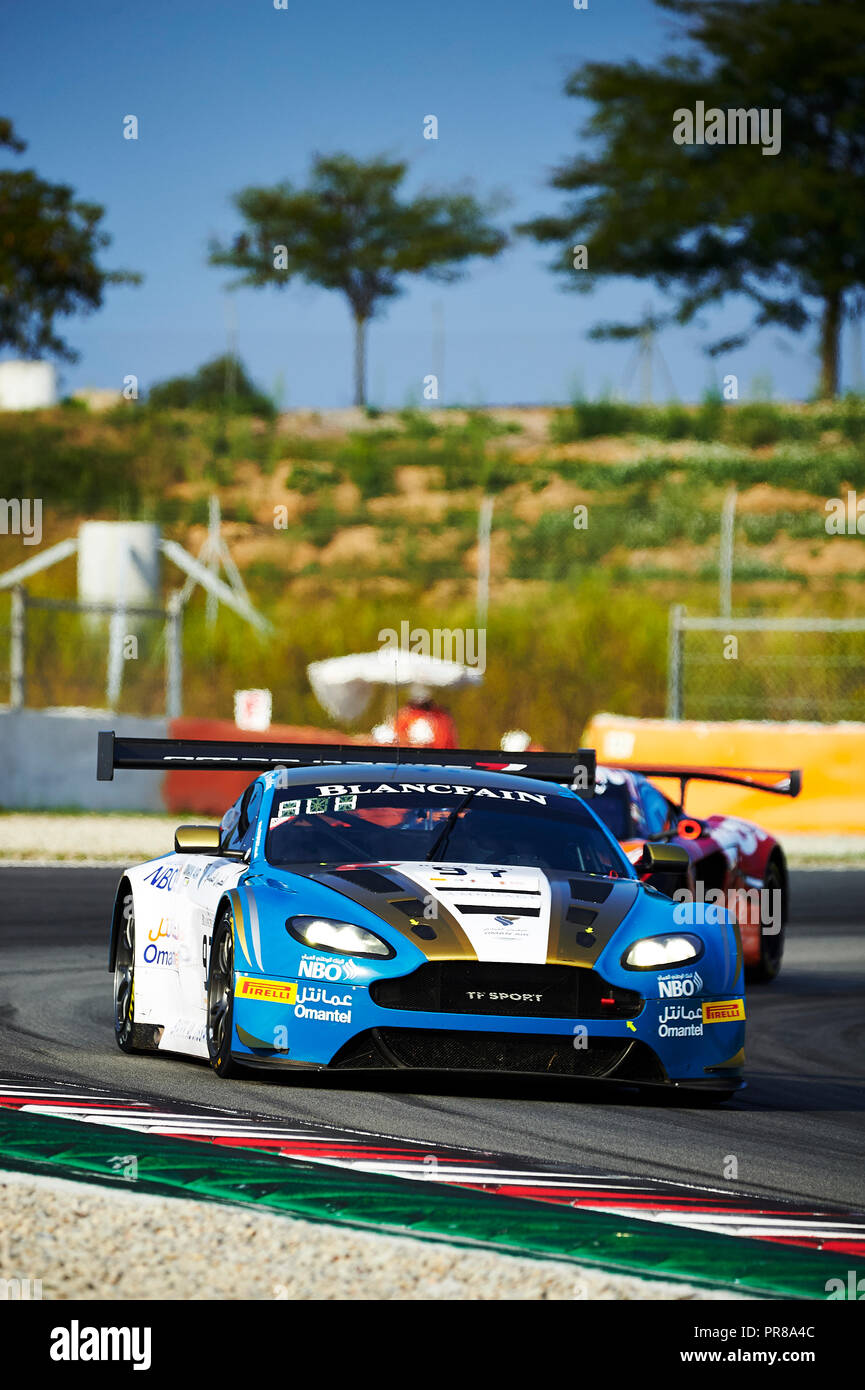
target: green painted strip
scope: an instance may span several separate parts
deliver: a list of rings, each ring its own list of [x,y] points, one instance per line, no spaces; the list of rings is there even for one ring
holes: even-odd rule
[[[436,1182],[398,1178],[188,1141],[0,1109],[0,1167],[109,1184],[115,1188],[251,1205],[305,1219],[334,1222],[396,1234],[476,1244],[507,1253],[569,1261],[633,1276],[679,1281],[770,1297],[824,1299],[827,1279],[842,1275],[843,1258],[796,1247],[778,1245],[526,1200],[474,1192]],[[121,1177],[110,1161],[131,1153],[136,1155],[138,1176],[134,1183]]]

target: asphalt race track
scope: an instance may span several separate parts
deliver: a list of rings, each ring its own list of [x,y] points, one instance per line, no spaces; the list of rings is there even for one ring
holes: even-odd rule
[[[738,1181],[752,1193],[862,1209],[865,1198],[865,871],[799,871],[792,874],[792,918],[780,980],[748,993],[748,1089],[719,1110],[699,1110],[555,1079],[368,1073],[220,1081],[204,1063],[161,1057],[126,1057],[113,1041],[111,978],[106,970],[108,923],[118,871],[110,868],[13,868],[0,869],[0,1075],[30,1080],[95,1085],[147,1102],[208,1104],[247,1115],[355,1128],[394,1138],[499,1151],[575,1168],[719,1185],[731,1155],[738,1159]]]

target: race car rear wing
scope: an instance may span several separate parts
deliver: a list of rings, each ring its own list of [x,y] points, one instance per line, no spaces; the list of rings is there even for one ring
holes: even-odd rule
[[[116,736],[112,730],[98,733],[97,780],[112,781],[115,769],[185,770],[189,771],[228,770],[256,772],[278,768],[344,764],[395,765],[410,763],[449,768],[468,768],[519,775],[567,785],[584,797],[594,795],[596,750],[583,748],[574,753],[546,752],[523,752],[512,758],[498,750],[458,749],[427,749],[372,745],[342,745],[265,742],[140,738]]]
[[[616,762],[613,766],[649,777],[669,778],[678,780],[680,784],[680,806],[684,803],[685,790],[689,782],[695,780],[730,784],[793,798],[798,797],[802,787],[802,772],[798,770],[722,767],[706,767],[686,765],[642,764]]]

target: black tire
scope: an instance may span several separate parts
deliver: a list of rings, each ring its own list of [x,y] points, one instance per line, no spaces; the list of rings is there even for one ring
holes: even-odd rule
[[[776,933],[768,934],[761,929],[760,938],[760,958],[759,962],[746,968],[745,977],[748,984],[766,984],[775,979],[780,970],[784,951],[787,905],[784,896],[783,874],[777,860],[771,860],[767,868],[762,887],[772,892],[777,891],[782,894],[782,906],[780,930]]]
[[[133,899],[130,892],[124,899],[123,913],[118,930],[114,975],[114,1032],[117,1045],[126,1053],[152,1051],[156,1049],[163,1030],[160,1026],[134,1023],[135,925]]]
[[[233,1029],[234,972],[233,953],[233,929],[230,915],[226,914],[220,918],[214,930],[207,986],[207,1041],[210,1064],[218,1076],[225,1078],[241,1075],[243,1070],[232,1058],[230,1052]]]
[[[114,1031],[117,1044],[125,1052],[133,1052],[134,1012],[134,918],[133,901],[131,894],[125,898],[122,918],[119,925],[115,959],[114,980]]]

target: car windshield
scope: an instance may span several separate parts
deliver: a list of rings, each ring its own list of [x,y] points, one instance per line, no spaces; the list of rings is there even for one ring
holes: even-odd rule
[[[361,864],[399,861],[533,866],[541,869],[621,877],[634,876],[628,862],[579,801],[556,794],[518,791],[510,788],[456,786],[440,784],[368,784],[301,786],[275,792],[265,850],[267,861],[280,866]]]
[[[615,837],[619,840],[627,840],[636,837],[638,833],[633,823],[632,810],[628,787],[624,784],[608,780],[604,783],[598,783],[592,805],[594,811]]]

